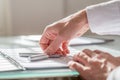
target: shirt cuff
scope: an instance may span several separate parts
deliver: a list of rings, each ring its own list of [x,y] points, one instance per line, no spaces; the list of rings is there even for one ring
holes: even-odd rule
[[[115,69],[108,75],[107,80],[120,80],[120,67],[118,67]]]

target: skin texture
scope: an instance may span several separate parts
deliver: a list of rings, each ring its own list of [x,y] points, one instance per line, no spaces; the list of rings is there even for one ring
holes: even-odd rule
[[[120,58],[113,57],[113,56],[106,52],[105,52],[98,50],[94,50],[94,51],[87,49],[86,49],[81,52],[75,55],[74,55],[73,59],[74,60],[69,62],[69,66],[72,70],[73,69],[77,70],[80,74],[81,77],[85,80],[106,80],[107,77],[112,70],[119,66],[120,66]]]
[[[86,12],[87,11],[83,10],[81,11],[80,11],[76,13],[69,16],[68,17],[58,21],[50,25],[46,26],[46,28],[43,33],[42,36],[42,37],[39,43],[40,43],[40,45],[44,52],[50,55],[51,54],[58,54],[67,55],[65,54],[69,53],[68,44],[71,39],[82,35],[89,29],[88,24]]]
[[[76,37],[81,36],[88,30],[89,30],[89,26],[85,9],[80,11],[67,17],[47,26],[43,33],[39,43],[44,52],[49,55],[54,54],[56,54],[65,55],[69,53],[68,45],[70,40]],[[120,57],[116,58],[109,54],[105,52],[97,50],[93,51],[88,49],[86,49],[81,52],[77,54],[73,57],[73,61],[69,62],[69,67],[78,71],[79,72],[81,77],[86,80],[106,80],[106,78],[112,70],[116,68],[116,67],[120,65]]]

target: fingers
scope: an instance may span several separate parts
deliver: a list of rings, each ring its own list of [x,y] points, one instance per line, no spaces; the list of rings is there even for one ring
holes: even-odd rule
[[[93,51],[89,49],[84,49],[83,52],[90,57],[89,63],[90,61],[90,63],[94,63],[95,64],[96,63],[97,64],[101,62],[104,62],[105,60],[103,56],[102,54],[101,56],[101,52],[103,52],[99,50],[95,50]]]
[[[59,54],[66,55],[68,52],[69,54],[68,43],[67,41],[63,42],[62,39],[61,39],[57,37],[56,39],[52,40],[51,40],[47,38],[43,37],[42,39],[41,37],[40,44],[41,48],[43,49],[45,53],[50,54],[58,53]],[[48,42],[44,42],[44,40],[46,41]]]
[[[63,53],[63,52],[61,48],[58,48],[56,52],[54,54],[66,55]]]
[[[66,55],[66,53],[68,53],[70,51],[68,50],[68,46],[67,47],[68,43],[67,42],[63,43],[63,39],[58,37],[56,37],[56,39],[51,42],[45,51],[45,53],[47,53],[47,54],[54,54],[57,53],[58,54]],[[62,43],[63,43],[63,44]]]
[[[106,56],[105,58],[104,55],[109,57],[112,56],[107,53],[99,50],[92,51],[88,49],[84,49],[86,50],[82,50],[84,51],[80,53],[75,55],[73,58],[74,58],[74,61],[73,61],[69,63],[69,67],[78,71],[78,73],[79,71],[81,75],[90,74],[90,77],[92,75],[96,75],[96,73],[97,73],[101,74],[110,72],[113,68],[114,69],[115,66],[118,66],[116,62],[115,64],[116,60],[114,63],[114,58],[109,59],[111,60],[107,59],[106,60]],[[98,55],[98,56],[102,54],[103,55],[101,59],[99,59],[98,57],[92,56],[94,55]],[[90,59],[90,62],[87,60]]]
[[[85,53],[81,52],[79,53],[74,55],[73,60],[78,62],[82,64],[83,65],[88,65],[89,59],[89,58]]]
[[[78,62],[85,66],[88,66],[94,63],[95,64],[101,63],[100,64],[104,62],[105,62],[105,58],[102,56],[98,54],[93,51],[88,49],[84,49],[83,52],[77,53],[79,54],[74,55],[73,60]]]
[[[68,63],[69,67],[69,68],[77,70],[79,72],[83,72],[84,70],[84,66],[83,65],[79,63],[74,61],[71,61]]]
[[[109,53],[99,50],[95,50],[93,51],[88,49],[84,49],[83,52],[88,55],[88,56],[92,58],[92,57],[95,58],[96,57],[100,59],[102,58],[106,58],[111,57],[109,58],[113,57],[112,58],[114,57]]]
[[[94,52],[98,54],[103,53],[103,51],[98,50],[94,50]]]
[[[84,49],[83,52],[90,57],[90,60],[93,61],[99,60],[101,57],[99,59],[99,55],[95,52],[89,49]]]
[[[55,38],[57,34],[53,33],[49,33],[51,32],[46,30],[45,31],[42,36],[39,43],[42,49],[45,50],[49,45]]]
[[[45,51],[45,53],[52,54],[54,54],[59,48],[61,46],[62,40],[58,38],[57,38],[53,41],[52,41]]]
[[[49,42],[49,39],[44,36],[42,36],[39,43],[41,48],[43,49],[41,50],[45,50],[49,45],[48,46]]]
[[[92,52],[95,52],[97,54],[104,54],[107,55],[105,54],[110,55],[108,52],[106,52],[99,50],[95,50]]]
[[[70,52],[68,48],[68,41],[66,41],[62,43],[63,54],[68,54]]]
[[[92,52],[94,52],[100,56],[104,58],[116,58],[110,54],[110,53],[99,50],[95,50]]]
[[[73,59],[74,61],[70,63],[72,64],[69,63],[70,68],[73,68],[80,72],[86,70],[97,68],[99,69],[100,68],[104,68],[104,67],[106,60],[104,59],[100,59],[97,57],[92,55],[96,55],[97,54],[93,51],[88,49],[84,49],[86,50],[82,50],[84,51],[74,55]]]
[[[40,43],[40,46],[43,51],[50,45]]]
[[[83,52],[90,57],[94,56],[93,55],[93,51],[88,49],[84,49]]]

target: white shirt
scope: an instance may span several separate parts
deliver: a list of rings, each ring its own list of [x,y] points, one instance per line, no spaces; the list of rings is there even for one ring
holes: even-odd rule
[[[114,0],[112,1],[111,1],[104,3],[99,4],[87,7],[86,9],[87,13],[88,20],[91,31],[98,34],[103,35],[111,34],[112,35],[120,35],[120,0]]]
[[[114,0],[112,1],[111,1],[95,5],[87,7],[86,9],[87,13],[88,21],[90,28],[90,30],[94,33],[96,33],[100,35],[109,35],[107,34],[112,35],[120,35],[120,0]],[[107,79],[108,80],[120,80],[120,67],[117,68],[111,72]]]
[[[109,75],[107,79],[108,80],[120,80],[120,67],[119,67],[115,69],[109,74]]]

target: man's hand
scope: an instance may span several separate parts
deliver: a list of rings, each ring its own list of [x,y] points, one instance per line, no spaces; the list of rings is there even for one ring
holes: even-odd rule
[[[87,11],[83,10],[81,11],[80,11],[68,17],[56,22],[52,24],[47,26],[42,35],[42,37],[40,41],[40,45],[44,52],[48,54],[56,54],[54,53],[65,55],[68,53],[69,53],[68,46],[69,41],[73,38],[79,36],[81,36],[83,34],[89,29],[88,24],[86,12]]]
[[[59,22],[55,22],[57,23],[54,23],[50,25],[49,24],[43,33],[40,41],[40,45],[44,52],[48,54],[52,54],[57,53],[62,54],[66,53],[64,54],[69,53],[68,46],[67,48],[68,44],[68,41],[64,41],[61,39],[60,38],[59,36],[58,38],[59,34],[59,33],[62,29],[66,23],[65,22],[61,23]],[[60,47],[61,46],[63,47]]]
[[[111,55],[109,53],[98,50],[90,51],[92,50],[86,49],[84,50],[83,51],[79,53],[74,56],[74,61],[69,62],[69,67],[78,71],[79,73],[80,71],[80,75],[83,79],[88,80],[106,80],[106,79],[110,72],[118,66],[120,65],[120,62],[119,64],[120,59],[119,62],[118,59],[117,59]]]

